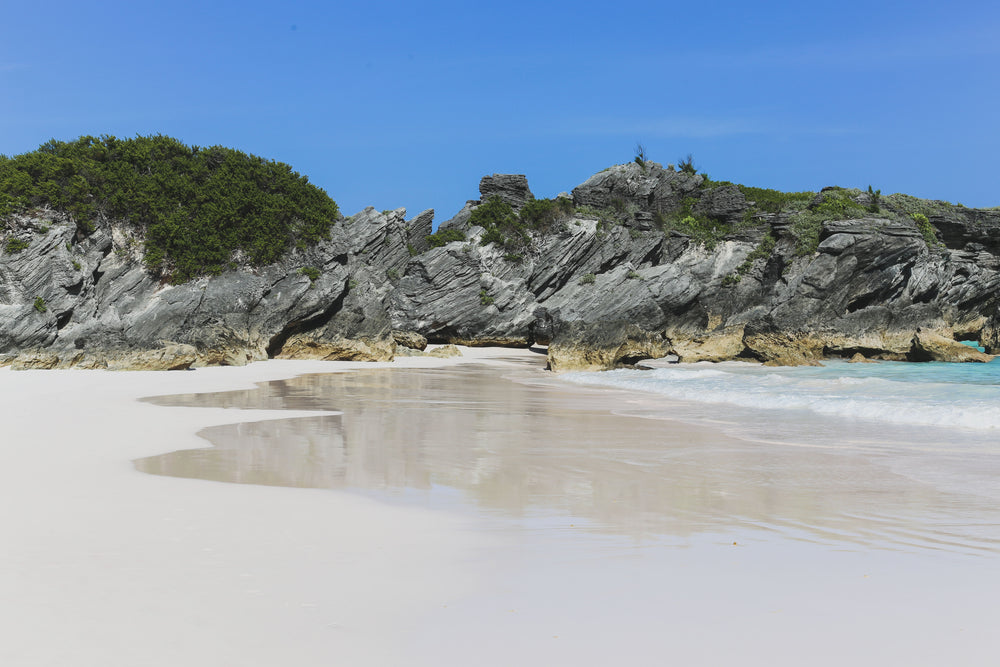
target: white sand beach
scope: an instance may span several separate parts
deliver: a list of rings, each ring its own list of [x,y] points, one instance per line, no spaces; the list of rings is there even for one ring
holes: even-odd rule
[[[878,460],[816,448],[746,443],[719,432],[680,423],[611,414],[622,393],[525,381],[525,367],[538,356],[528,351],[465,349],[461,359],[401,358],[391,364],[278,361],[186,372],[0,371],[0,540],[0,665],[610,665],[887,665],[992,665],[999,647],[1000,529],[989,509],[896,473]],[[322,463],[311,473],[270,462],[275,442]],[[221,470],[198,480],[180,450],[207,451]],[[355,398],[320,406],[308,398],[317,382],[332,396],[340,388]],[[225,393],[193,408],[190,394]],[[251,478],[240,480],[226,462],[236,462]],[[973,532],[953,523],[965,511]],[[312,374],[349,371],[335,380]],[[463,394],[475,409],[455,408]],[[515,412],[489,411],[492,402]],[[255,384],[288,379],[282,387]]]

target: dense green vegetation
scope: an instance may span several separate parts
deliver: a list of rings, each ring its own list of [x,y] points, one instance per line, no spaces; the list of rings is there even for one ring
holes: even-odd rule
[[[815,192],[783,192],[771,189],[753,187],[742,185],[737,185],[748,202],[754,202],[751,210],[755,209],[760,212],[777,213],[790,208],[805,208],[815,196]]]
[[[493,197],[473,210],[469,220],[470,224],[483,227],[485,232],[481,240],[482,245],[496,243],[504,248],[508,259],[515,260],[520,258],[520,252],[530,242],[529,230],[544,233],[552,231],[556,226],[570,218],[575,212],[572,200],[562,197],[554,199],[537,199],[527,202],[517,214],[509,204],[497,197]]]
[[[15,254],[20,252],[29,247],[30,243],[31,242],[15,238],[10,238],[4,246],[4,251],[9,254]]]
[[[660,213],[654,214],[654,219],[665,232],[675,231],[688,236],[709,248],[713,248],[723,237],[736,231],[734,225],[721,220],[715,219],[694,210],[698,202],[698,198],[690,196],[683,199],[679,208],[667,214]]]
[[[909,216],[913,219],[925,242],[929,247],[940,244],[937,238],[937,230],[929,221],[926,215],[919,213],[914,213]]]
[[[334,221],[341,217],[336,204],[320,189],[286,165],[219,146],[206,148],[186,145],[173,138],[160,135],[130,139],[85,136],[71,142],[49,141],[36,151],[11,158],[0,156],[0,215],[45,206],[72,214],[82,235],[91,232],[99,219],[122,220],[133,226],[144,241],[146,266],[176,283],[199,275],[220,273],[240,259],[256,266],[272,262],[293,246],[303,247],[326,237]]]
[[[431,248],[440,247],[450,242],[461,241],[465,241],[465,233],[457,229],[452,228],[450,229],[440,230],[433,234],[424,237]]]
[[[870,213],[869,209],[856,200],[861,191],[832,187],[824,190],[820,195],[819,200],[814,202],[806,209],[795,212],[791,215],[792,231],[796,239],[796,252],[800,255],[811,255],[818,247],[823,223],[829,221],[864,217]]]
[[[299,269],[299,273],[309,278],[310,282],[314,282],[319,279],[321,275],[321,271],[317,268],[313,266],[304,266]]]

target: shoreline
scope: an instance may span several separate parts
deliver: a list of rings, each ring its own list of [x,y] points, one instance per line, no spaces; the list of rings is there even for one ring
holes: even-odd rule
[[[997,649],[993,630],[1000,618],[989,592],[1000,582],[1000,568],[991,559],[898,545],[892,550],[856,544],[846,549],[798,532],[726,525],[665,539],[648,532],[594,532],[577,505],[559,511],[488,512],[489,504],[463,512],[380,501],[361,493],[216,483],[138,473],[131,460],[186,449],[207,449],[198,431],[328,418],[337,413],[332,405],[285,411],[217,407],[169,408],[135,400],[141,396],[260,391],[259,383],[285,380],[288,389],[309,388],[302,375],[357,370],[452,368],[478,363],[496,366],[513,351],[478,349],[456,359],[403,358],[390,364],[278,361],[237,368],[201,369],[192,373],[0,370],[0,389],[8,407],[6,446],[0,449],[0,496],[9,511],[0,522],[13,547],[0,554],[0,586],[6,601],[1,620],[13,639],[0,647],[0,660],[10,664],[271,664],[320,665],[335,659],[358,665],[429,664],[557,664],[660,663],[667,658],[708,665],[738,658],[745,664],[883,664],[905,659],[911,664],[940,664],[942,660],[982,662]],[[494,467],[505,477],[533,480],[543,494],[580,498],[580,473],[619,475],[617,506],[641,485],[599,455],[592,466],[543,449],[539,438],[527,452],[527,467]],[[551,427],[619,428],[622,419],[651,420],[610,414],[585,422],[578,393],[565,392],[539,420]],[[421,405],[405,386],[384,397],[400,411],[399,425],[417,433]],[[491,393],[484,388],[475,408],[457,413],[471,423],[487,418]],[[456,467],[456,480],[490,467]],[[512,444],[491,441],[479,443],[480,453]],[[508,428],[510,420],[494,418],[485,431]],[[523,415],[538,407],[538,395],[527,395]],[[571,483],[554,491],[536,483],[567,480]],[[731,447],[704,467],[732,458]],[[512,396],[529,391],[507,379]],[[173,647],[159,640],[165,635],[183,638]],[[728,473],[738,474],[746,460],[737,458]],[[675,434],[706,433],[673,425]],[[369,387],[375,397],[386,385]]]

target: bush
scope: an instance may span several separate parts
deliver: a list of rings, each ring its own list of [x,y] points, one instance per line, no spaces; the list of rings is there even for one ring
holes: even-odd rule
[[[596,280],[595,274],[591,273],[587,273],[581,277],[578,284],[583,285],[587,285],[594,284]]]
[[[791,218],[793,235],[797,238],[796,251],[798,255],[809,255],[817,250],[823,223],[827,221],[857,218],[863,217],[869,212],[867,208],[853,199],[849,191],[839,188],[829,188],[822,193],[822,198],[819,202],[810,205],[809,209],[794,214]],[[854,190],[855,193],[860,194],[859,190]]]
[[[37,312],[41,313],[45,313],[47,310],[47,306],[45,300],[41,296],[37,296],[34,302],[34,308]]]
[[[750,187],[742,185],[737,186],[748,201],[753,202],[753,206],[761,212],[774,213],[779,213],[788,208],[803,208],[808,205],[815,196],[813,192],[791,192],[787,193],[771,189]]]
[[[309,278],[310,282],[315,282],[321,275],[321,271],[315,267],[311,266],[307,266],[299,269],[299,273]]]
[[[424,237],[431,248],[443,246],[450,242],[459,241],[464,241],[466,237],[462,231],[455,229],[445,229]]]
[[[479,294],[481,305],[490,305],[494,303],[494,299],[490,296],[488,294],[486,290],[482,289]]]
[[[880,212],[880,207],[881,193],[880,189],[876,190],[873,190],[871,185],[869,185],[867,190],[869,197],[868,211],[874,213]]]
[[[528,202],[523,206],[519,214],[519,218],[524,225],[533,231],[547,232],[574,214],[575,210],[571,199],[559,197],[555,199],[535,199]]]
[[[702,215],[690,214],[690,205],[686,199],[685,204],[679,212],[672,216],[657,216],[653,219],[658,220],[663,227],[664,231],[674,230],[689,236],[695,241],[710,249],[714,248],[720,239],[732,230],[730,226]]]
[[[796,254],[801,256],[810,255],[818,250],[820,233],[822,229],[822,224],[824,220],[823,216],[804,212],[793,216],[791,230],[796,239]]]
[[[742,278],[740,273],[734,273],[732,274],[728,274],[724,276],[721,282],[721,286],[726,287],[734,286],[740,283]]]
[[[92,232],[95,220],[106,218],[128,221],[144,239],[146,267],[177,284],[199,275],[216,274],[233,265],[235,256],[245,257],[253,266],[271,263],[292,247],[304,247],[326,237],[340,212],[325,192],[286,165],[219,146],[205,148],[188,146],[175,139],[160,135],[121,140],[112,136],[84,137],[72,142],[49,141],[34,152],[0,160],[0,214],[45,205],[72,214],[81,234]]]
[[[689,153],[687,156],[678,160],[678,167],[681,172],[692,176],[697,174],[697,169],[693,161],[693,156]]]
[[[937,234],[937,230],[929,221],[926,215],[919,213],[915,213],[910,216],[914,221],[925,242],[929,247],[938,244]]]
[[[483,227],[485,231],[480,243],[484,245],[495,243],[506,246],[508,238],[511,234],[519,237],[523,236],[526,242],[527,236],[519,222],[513,208],[495,195],[471,212],[469,224]]]
[[[646,172],[646,167],[647,157],[646,150],[642,143],[636,143],[634,162],[639,165],[644,173]]]
[[[863,217],[867,211],[865,207],[853,199],[848,192],[842,188],[832,188],[822,192],[822,199],[816,204],[811,206],[811,211],[819,216],[824,220],[837,220]],[[858,190],[853,191],[860,194]]]
[[[521,252],[528,244],[530,240],[529,230],[547,234],[561,222],[572,216],[575,211],[571,200],[564,197],[553,199],[537,199],[527,202],[519,213],[515,213],[512,207],[497,197],[493,197],[473,210],[469,220],[470,224],[483,227],[485,232],[481,240],[482,245],[496,243],[504,248],[506,256],[519,258],[523,257]]]
[[[6,242],[4,249],[6,253],[11,254],[19,253],[29,247],[30,243],[31,242],[15,238],[11,238]]]

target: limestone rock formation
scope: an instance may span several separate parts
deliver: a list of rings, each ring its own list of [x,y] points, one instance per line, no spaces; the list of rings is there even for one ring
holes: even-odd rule
[[[0,357],[16,367],[179,368],[195,365],[237,365],[274,356],[377,360],[391,359],[395,345],[383,299],[392,288],[386,272],[401,272],[410,259],[408,248],[416,235],[430,230],[429,211],[407,223],[403,209],[381,213],[368,209],[338,224],[330,239],[307,249],[293,251],[279,263],[252,270],[246,267],[179,285],[163,284],[144,267],[140,244],[118,227],[107,225],[78,241],[75,226],[64,216],[45,211],[19,220],[16,229],[0,241],[24,237],[26,245],[21,251],[0,253]]]
[[[484,176],[479,195],[439,228],[457,230],[464,239],[430,248],[433,210],[407,220],[405,209],[378,212],[372,207],[336,223],[328,240],[287,253],[278,263],[256,268],[244,266],[179,285],[164,284],[143,264],[142,241],[129,227],[106,222],[84,237],[66,215],[44,210],[8,217],[0,239],[0,361],[20,367],[165,368],[244,363],[270,357],[383,360],[434,344],[549,346],[549,365],[554,370],[606,368],[673,354],[682,362],[742,359],[771,364],[813,364],[828,356],[897,360],[987,361],[1000,350],[1000,214],[896,195],[874,199],[866,193],[830,187],[787,208],[764,206],[765,193],[646,162],[612,166],[574,189],[571,202],[527,206],[534,199],[524,175]],[[483,243],[486,230],[469,224],[471,212],[494,196],[518,211],[549,211],[544,221],[520,217],[521,230],[502,226],[511,241]],[[960,344],[959,340],[979,340],[989,355]]]
[[[529,188],[527,179],[525,175],[501,174],[495,174],[482,177],[479,186],[481,201],[485,202],[494,197],[498,197],[502,201],[512,206],[516,211],[529,201],[533,200],[534,196]]]

